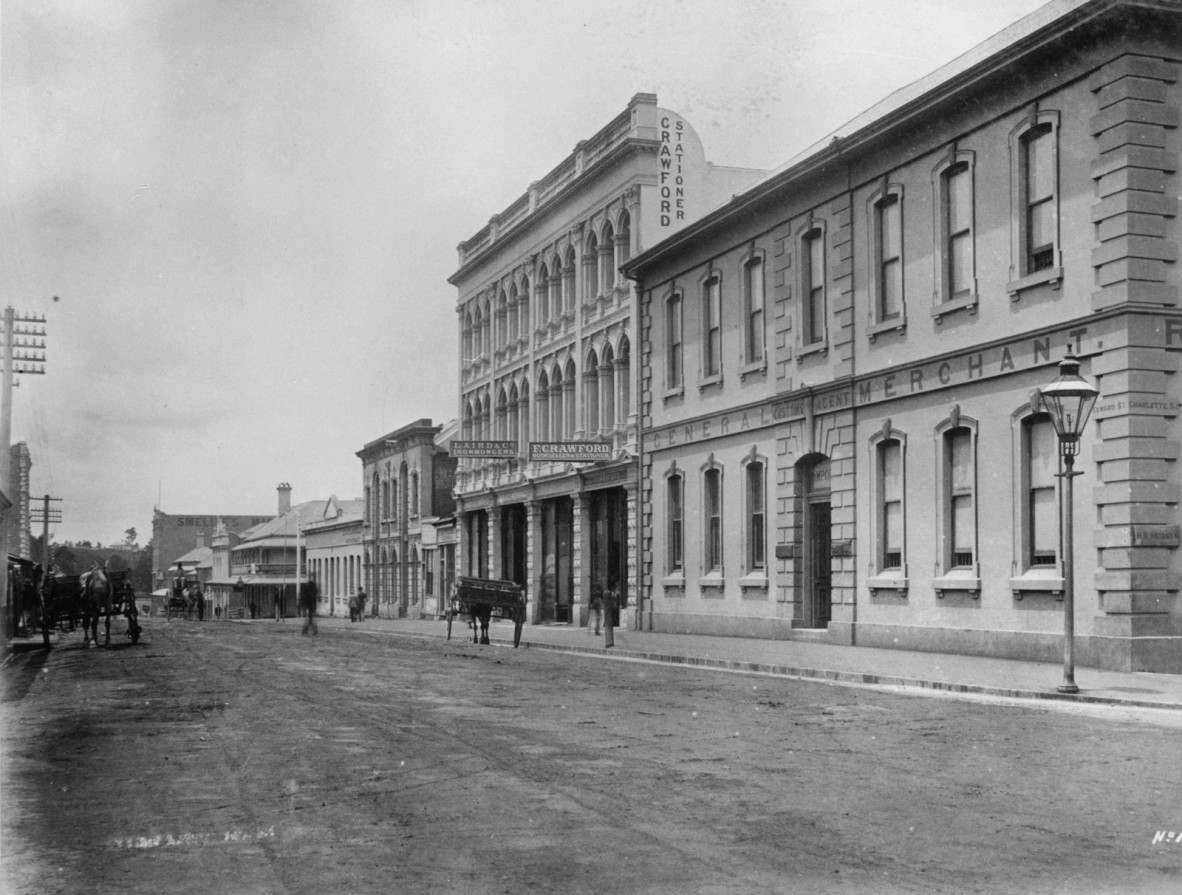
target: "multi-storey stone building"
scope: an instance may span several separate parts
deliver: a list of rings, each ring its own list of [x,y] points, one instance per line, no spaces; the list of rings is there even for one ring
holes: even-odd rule
[[[1182,562],[1178,520],[1182,333],[1178,286],[1179,109],[1182,105],[1182,6],[1147,0],[1065,0],[1049,4],[922,81],[894,94],[726,205],[625,264],[640,281],[643,621],[656,630],[736,633],[1055,660],[1063,637],[1064,553],[1059,515],[1061,462],[1049,416],[1039,396],[1070,349],[1102,393],[1075,460],[1075,624],[1079,661],[1107,667],[1182,672]]]
[[[628,258],[677,230],[763,173],[707,165],[698,137],[684,117],[658,107],[655,95],[638,93],[624,111],[459,247],[459,269],[449,280],[459,291],[461,441],[501,443],[488,456],[460,459],[456,481],[460,574],[513,580],[526,587],[531,622],[584,621],[587,595],[616,583],[627,596],[636,580],[637,440],[634,291],[617,270]],[[561,458],[577,443],[596,442],[603,447],[600,463],[570,462]],[[531,459],[530,445],[544,449],[544,459]]]
[[[362,460],[364,485],[363,570],[368,600],[366,613],[384,617],[433,617],[439,612],[437,583],[437,523],[454,513],[455,464],[439,437],[445,428],[422,418],[365,445],[356,455]],[[424,524],[430,529],[431,563],[424,569]]]

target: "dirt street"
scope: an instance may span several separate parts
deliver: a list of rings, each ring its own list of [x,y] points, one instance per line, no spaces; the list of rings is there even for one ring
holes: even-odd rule
[[[1161,893],[1182,891],[1182,844],[1154,841],[1156,832],[1182,830],[1178,720],[1150,723],[1137,714],[989,704],[532,650],[376,634],[361,627],[322,627],[320,637],[301,637],[298,624],[148,621],[142,643],[88,651],[73,636],[52,652],[19,653],[3,670],[3,891],[13,893],[625,893],[739,895],[762,893]]]

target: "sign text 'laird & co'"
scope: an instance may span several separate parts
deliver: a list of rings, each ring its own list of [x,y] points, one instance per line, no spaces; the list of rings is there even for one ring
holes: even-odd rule
[[[511,441],[451,441],[449,450],[452,457],[459,458],[493,458],[512,459],[518,457],[518,447],[517,442]]]

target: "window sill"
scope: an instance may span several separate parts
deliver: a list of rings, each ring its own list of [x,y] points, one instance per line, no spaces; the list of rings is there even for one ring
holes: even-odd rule
[[[1020,576],[1009,579],[1009,585],[1015,600],[1021,600],[1025,592],[1045,594],[1052,594],[1058,599],[1062,600],[1065,583],[1065,579],[1059,575],[1057,567],[1053,569],[1032,569],[1028,570]]]
[[[905,597],[909,589],[909,579],[901,574],[892,574],[888,573],[868,578],[866,584],[870,591],[872,596],[878,591],[897,591]]]
[[[685,578],[683,574],[672,574],[661,579],[661,584],[664,589],[684,589],[685,585]]]
[[[769,586],[769,581],[765,573],[755,573],[746,576],[740,577],[738,581],[739,586],[744,589],[754,589],[767,590]]]
[[[936,592],[937,598],[942,599],[945,591],[962,592],[972,593],[974,599],[978,599],[980,592],[980,578],[966,573],[951,572],[933,580],[933,588]]]
[[[905,316],[901,316],[897,318],[870,324],[868,328],[868,334],[870,342],[874,342],[879,335],[893,331],[901,335],[905,332],[907,325],[907,321]]]
[[[765,359],[750,363],[740,368],[739,373],[741,379],[745,379],[749,376],[757,374],[764,374],[767,370],[767,363]]]
[[[684,387],[680,385],[674,388],[669,388],[664,391],[663,396],[665,400],[676,398],[680,398],[684,396]]]
[[[706,389],[716,387],[721,387],[723,380],[722,374],[715,375],[703,378],[698,381],[698,388],[699,392],[705,391]]]
[[[971,315],[975,315],[979,302],[979,297],[975,293],[964,297],[952,299],[936,305],[929,311],[937,324],[941,323],[944,316],[961,311],[967,311]]]
[[[704,590],[709,589],[713,589],[722,590],[725,585],[725,581],[720,572],[711,574],[697,579],[697,584],[699,588]]]
[[[1006,284],[1006,289],[1010,296],[1012,301],[1020,301],[1020,292],[1044,284],[1049,284],[1056,290],[1060,288],[1063,277],[1063,267],[1052,267],[1032,273]]]
[[[805,358],[813,355],[828,356],[829,347],[827,342],[820,342],[801,346],[798,350],[796,358],[796,362],[799,364],[803,362]]]

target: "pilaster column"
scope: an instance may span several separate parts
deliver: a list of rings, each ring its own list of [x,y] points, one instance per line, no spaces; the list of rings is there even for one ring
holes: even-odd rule
[[[572,622],[579,627],[586,626],[588,617],[588,606],[591,590],[591,537],[590,500],[588,495],[580,492],[572,495],[573,508],[572,513],[572,556],[574,587],[572,598]]]
[[[525,505],[526,513],[526,573],[527,621],[533,625],[540,621],[540,606],[541,580],[543,572],[543,558],[541,554],[543,541],[541,528],[542,516],[540,502],[530,499]]]

